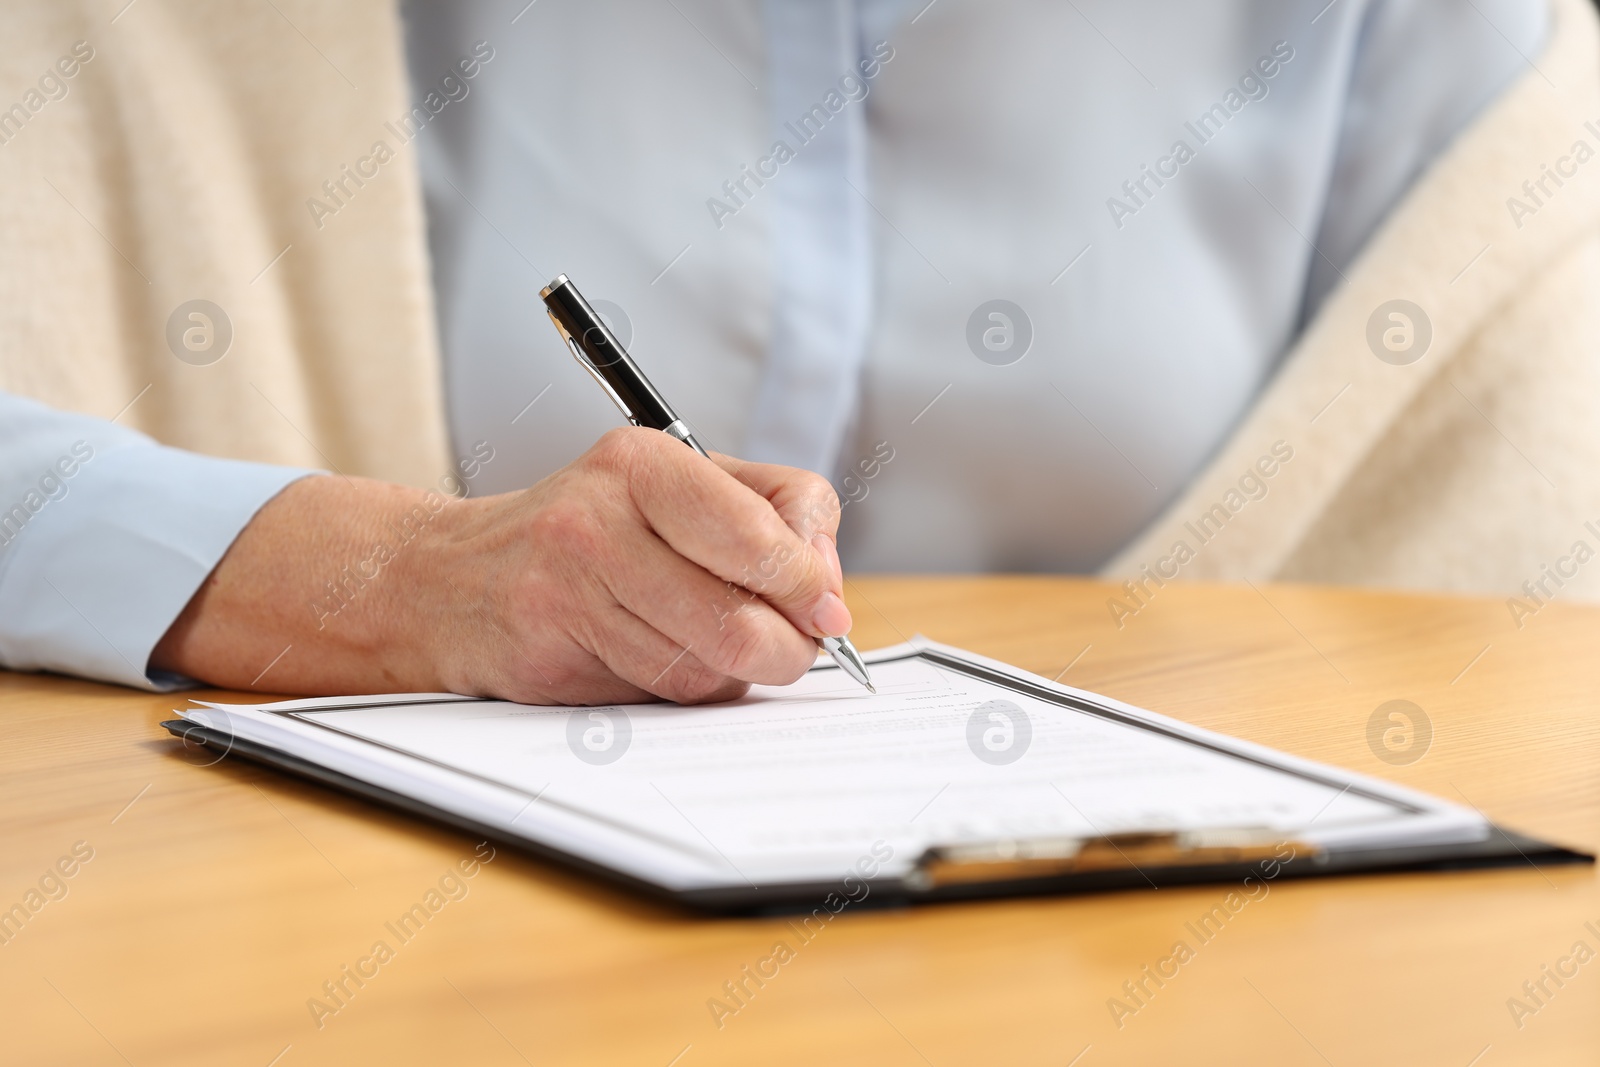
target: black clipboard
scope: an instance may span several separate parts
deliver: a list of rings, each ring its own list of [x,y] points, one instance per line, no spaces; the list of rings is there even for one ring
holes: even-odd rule
[[[1219,884],[1367,874],[1594,863],[1594,856],[1491,825],[1489,835],[1477,841],[1402,847],[1319,849],[1292,841],[1226,830],[1197,834],[1145,833],[928,848],[907,875],[770,884],[675,889],[527,837],[522,837],[253,740],[182,718],[160,724],[178,739],[219,752],[218,760],[232,754],[533,855],[648,897],[714,915],[839,911],[852,906],[890,906],[1017,896],[1060,895],[1203,884]],[[1161,729],[1118,710],[1118,703],[1048,685],[933,647],[910,652],[947,669],[1101,717],[1126,720],[1142,729]]]

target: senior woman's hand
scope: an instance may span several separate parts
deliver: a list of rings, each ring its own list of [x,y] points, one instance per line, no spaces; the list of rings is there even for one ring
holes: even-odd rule
[[[255,517],[155,649],[150,665],[216,685],[281,693],[452,692],[543,704],[623,703],[662,698],[688,703],[732,699],[753,683],[782,684],[797,679],[816,659],[815,637],[844,635],[851,627],[834,540],[840,506],[827,481],[809,472],[718,456],[711,462],[659,431],[625,428],[610,432],[578,460],[525,491],[463,501],[361,478],[313,477],[291,484]]]

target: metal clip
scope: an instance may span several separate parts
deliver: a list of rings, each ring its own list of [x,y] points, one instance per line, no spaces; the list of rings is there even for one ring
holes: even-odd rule
[[[600,373],[573,338],[554,315],[547,313],[558,332],[579,364],[604,390],[624,416],[627,421],[634,425],[640,425],[637,417],[610,384]]]
[[[1264,827],[1249,827],[1175,831],[1133,831],[1096,836],[1005,840],[988,843],[929,847],[906,880],[916,889],[930,889],[949,885],[1024,880],[1095,871],[1150,868],[1199,867],[1279,858],[1282,845],[1292,844],[1295,858],[1318,854],[1321,848],[1290,840]]]

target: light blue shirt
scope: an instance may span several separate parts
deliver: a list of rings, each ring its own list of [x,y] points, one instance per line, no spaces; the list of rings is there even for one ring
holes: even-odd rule
[[[1076,3],[828,0],[719,0],[511,5],[496,0],[410,1],[405,8],[413,90],[418,99],[481,40],[495,57],[414,142],[422,163],[452,432],[459,451],[487,439],[498,455],[476,492],[524,487],[574,458],[619,417],[561,345],[535,295],[558,272],[624,315],[634,357],[706,443],[725,451],[828,474],[846,500],[840,550],[849,570],[1091,572],[1162,512],[1229,435],[1310,315],[1423,167],[1537,52],[1547,18],[1539,0],[1080,0]]]
[[[613,317],[641,364],[711,445],[833,475],[847,503],[841,542],[847,567],[882,570],[1093,570],[1153,518],[1228,435],[1303,324],[1414,178],[1539,49],[1547,14],[1534,0],[1247,0],[980,4],[889,0],[676,0],[671,4],[429,3],[407,3],[408,55],[416,100],[443,86],[452,101],[419,136],[451,427],[460,454],[488,440],[499,458],[474,484],[478,493],[521,488],[573,459],[618,417],[561,346],[537,303],[538,286],[565,271]],[[0,395],[0,663],[162,689],[182,682],[149,675],[150,651],[256,510],[304,471],[217,460],[168,449],[116,425]],[[481,40],[494,52],[469,82],[441,80]]]

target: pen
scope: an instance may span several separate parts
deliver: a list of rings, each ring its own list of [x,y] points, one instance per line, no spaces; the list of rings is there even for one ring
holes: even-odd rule
[[[576,359],[610,397],[627,420],[634,425],[664,431],[709,459],[709,455],[695,438],[689,425],[679,417],[633,362],[626,350],[564,273],[539,292],[550,317]],[[846,636],[817,638],[817,643],[845,673],[872,692],[876,692],[860,654]]]

